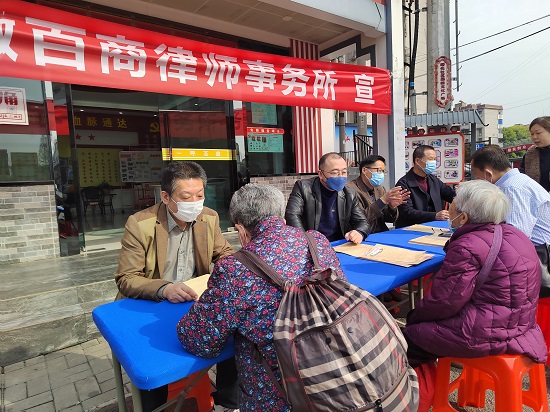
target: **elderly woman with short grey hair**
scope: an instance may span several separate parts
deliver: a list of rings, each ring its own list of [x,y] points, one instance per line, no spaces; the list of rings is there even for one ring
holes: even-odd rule
[[[230,337],[234,336],[236,361],[240,390],[240,412],[265,411],[287,412],[290,408],[269,377],[261,363],[252,358],[255,345],[266,360],[276,378],[281,381],[273,341],[273,328],[276,314],[282,295],[279,289],[250,271],[231,255],[218,261],[209,280],[208,288],[177,326],[178,336],[186,350],[198,356],[211,357],[218,355]],[[247,184],[234,193],[230,205],[230,216],[236,227],[243,249],[252,251],[271,266],[282,276],[296,283],[301,283],[314,269],[305,234],[302,230],[286,225],[283,218],[285,210],[285,198],[279,190],[272,186],[256,184]],[[316,240],[321,268],[333,267],[340,278],[345,278],[338,259],[326,237],[317,231],[310,231]]]
[[[541,277],[538,256],[531,242],[522,232],[504,222],[510,207],[508,197],[497,187],[481,179],[460,183],[449,211],[449,225],[452,235],[445,247],[446,255],[440,270],[434,277],[432,286],[426,295],[409,314],[404,334],[409,344],[408,355],[413,366],[434,361],[438,357],[450,356],[471,358],[505,354],[524,354],[540,364],[546,362],[548,352],[540,329],[535,320]],[[502,242],[492,265],[489,258],[490,250],[496,236],[497,226],[501,227]],[[481,274],[483,266],[487,266],[486,273]]]

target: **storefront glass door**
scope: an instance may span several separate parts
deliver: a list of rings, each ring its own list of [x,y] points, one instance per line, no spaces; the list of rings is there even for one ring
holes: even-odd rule
[[[192,160],[200,164],[205,170],[208,178],[208,182],[205,194],[205,205],[217,211],[220,217],[220,224],[222,231],[233,225],[228,218],[228,209],[232,193],[236,190],[237,182],[237,174],[231,102],[221,100],[163,95],[160,99],[160,114],[162,126],[163,159],[168,160]]]

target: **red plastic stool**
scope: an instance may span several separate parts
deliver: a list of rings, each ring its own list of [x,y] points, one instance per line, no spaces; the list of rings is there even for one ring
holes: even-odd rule
[[[550,298],[546,298],[542,299],[539,299],[536,316],[537,322],[541,329],[547,346],[550,354]],[[550,366],[550,355],[545,365]]]
[[[485,391],[490,388],[495,394],[495,412],[522,412],[522,404],[529,406],[536,412],[548,412],[548,405],[544,364],[537,364],[527,357],[519,355],[502,355],[479,358],[439,358],[437,368],[436,383],[433,406],[433,412],[441,412],[456,411],[449,403],[448,394],[458,388],[458,406],[470,406],[481,408],[485,406]],[[459,377],[450,383],[450,370],[452,361],[463,365],[463,371]],[[522,377],[529,372],[529,390],[522,391]]]
[[[177,397],[183,391],[187,391],[185,395],[182,395],[185,400],[179,400],[182,404],[181,410],[188,412],[211,412],[214,404],[211,394],[212,390],[208,373],[204,373],[199,371],[183,379],[168,385],[168,396],[167,400],[169,401]]]

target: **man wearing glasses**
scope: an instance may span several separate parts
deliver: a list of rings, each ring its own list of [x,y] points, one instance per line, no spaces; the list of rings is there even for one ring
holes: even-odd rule
[[[316,230],[322,233],[331,241],[339,240],[344,238],[356,244],[361,243],[367,236],[369,232],[369,225],[354,190],[346,186],[348,172],[346,161],[337,153],[331,152],[322,156],[319,162],[318,177],[302,180],[295,183],[286,207],[285,218],[288,225],[306,230]]]
[[[411,193],[407,190],[403,189],[399,186],[393,188],[388,191],[382,186],[386,173],[385,159],[381,156],[377,155],[369,155],[360,164],[359,168],[360,176],[356,179],[347,183],[347,186],[353,189],[357,192],[359,201],[365,212],[370,228],[371,233],[386,231],[388,230],[386,223],[395,223],[398,216],[398,206],[405,203]]]

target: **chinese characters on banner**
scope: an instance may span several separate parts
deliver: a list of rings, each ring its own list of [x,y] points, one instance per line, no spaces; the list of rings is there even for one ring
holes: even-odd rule
[[[239,99],[245,101],[285,105],[304,106],[387,114],[391,113],[389,72],[384,69],[365,66],[341,64],[271,55],[209,44],[103,21],[17,0],[3,0],[0,7],[0,76],[17,77],[80,84],[220,99]]]
[[[23,88],[4,87],[0,87],[0,124],[6,124],[29,125],[25,91]],[[1,42],[0,44],[0,55],[1,53]],[[0,35],[1,37],[1,30]]]
[[[121,182],[157,182],[161,180],[161,174],[163,167],[162,155],[160,151],[120,151],[119,155],[120,161]]]
[[[120,186],[121,182],[118,171],[119,162],[118,155],[121,149],[91,148],[77,148],[77,154],[81,166],[79,170],[81,187],[96,186],[104,182],[108,183],[112,186]]]
[[[247,143],[248,152],[276,152],[283,153],[283,139],[284,129],[272,128],[257,128],[252,127],[248,128]]]
[[[412,154],[415,148],[420,145],[429,145],[434,147],[437,162],[436,169],[433,174],[445,183],[457,184],[464,180],[464,158],[465,154],[464,147],[464,136],[460,133],[449,133],[447,134],[437,134],[433,135],[429,134],[418,136],[407,136],[405,139],[405,156],[406,162],[405,167],[407,171],[413,166],[412,161]]]

